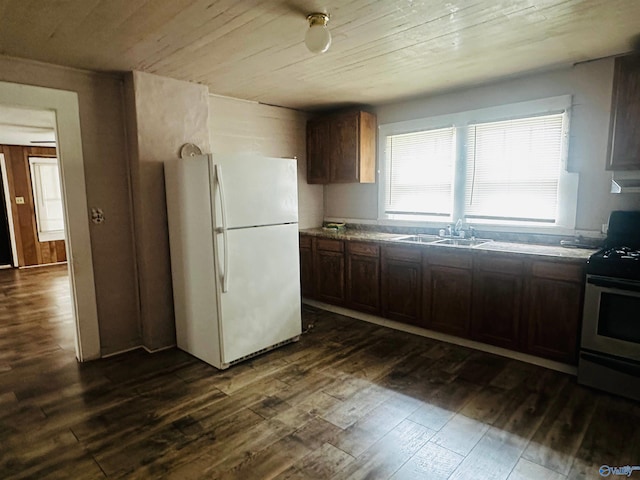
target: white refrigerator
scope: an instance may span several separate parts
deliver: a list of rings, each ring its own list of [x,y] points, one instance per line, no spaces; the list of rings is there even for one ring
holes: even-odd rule
[[[301,331],[301,302],[299,276],[297,167],[294,159],[270,158],[253,155],[213,157],[209,154],[165,162],[165,177],[177,343],[179,348],[220,369],[259,353],[299,338]]]

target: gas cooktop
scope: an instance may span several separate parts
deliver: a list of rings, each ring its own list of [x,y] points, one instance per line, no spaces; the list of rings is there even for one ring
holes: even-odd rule
[[[591,255],[587,263],[587,273],[617,278],[640,280],[640,211],[613,211],[610,216],[608,233],[604,248]]]
[[[620,247],[615,247],[604,249],[601,253],[602,259],[610,259],[631,260],[640,261],[640,250],[631,248],[631,247],[622,246]]]

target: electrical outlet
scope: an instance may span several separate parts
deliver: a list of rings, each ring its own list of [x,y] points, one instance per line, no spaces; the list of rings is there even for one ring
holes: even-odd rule
[[[104,222],[105,220],[104,214],[102,210],[98,208],[92,208],[91,211],[91,219],[94,224],[100,224]]]
[[[20,196],[15,198],[16,204],[25,204],[25,198]]]

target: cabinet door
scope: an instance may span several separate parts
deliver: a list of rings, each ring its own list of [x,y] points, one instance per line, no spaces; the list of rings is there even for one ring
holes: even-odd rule
[[[344,244],[342,241],[322,239],[317,239],[316,243],[315,260],[314,266],[315,274],[315,293],[318,300],[337,305],[343,305],[345,302],[345,267]]]
[[[472,284],[472,274],[471,270],[434,265],[424,268],[423,290],[425,326],[431,329],[458,336],[465,337],[469,336],[471,308]]]
[[[359,182],[359,115],[357,112],[335,117],[331,125],[331,162],[330,181],[333,183],[350,183]]]
[[[303,297],[312,298],[314,297],[314,270],[313,266],[314,260],[312,244],[313,245],[312,238],[307,236],[301,236],[300,239],[300,248],[299,246],[300,256],[301,292]]]
[[[609,155],[607,170],[623,170],[640,169],[640,55],[629,55],[615,58],[614,83],[612,101],[612,112],[610,136]]]
[[[380,267],[379,248],[377,245],[354,242],[348,243],[347,264],[347,306],[353,309],[375,314],[380,313]]]
[[[383,250],[382,259],[382,303],[383,315],[387,318],[416,325],[421,325],[421,272],[420,251],[395,247],[389,247]]]
[[[474,273],[472,305],[472,321],[471,326],[472,338],[487,343],[515,350],[520,348],[520,333],[523,279],[523,265],[520,261],[498,257],[488,256],[477,261]]]
[[[376,151],[377,123],[376,116],[368,112],[362,111],[359,116],[359,183],[375,183],[376,179]]]
[[[325,119],[320,119],[307,122],[307,182],[310,184],[324,184],[329,183],[330,174],[331,134],[331,127],[330,122]]]
[[[529,353],[551,359],[574,364],[577,362],[577,355],[579,332],[581,322],[584,290],[584,265],[571,264],[565,265],[548,262],[534,262],[532,266],[532,276],[529,281],[526,307],[527,317],[526,347]]]
[[[528,308],[528,319],[527,348],[530,353],[555,360],[577,364],[577,350],[582,301],[582,285],[566,282],[531,278]]]

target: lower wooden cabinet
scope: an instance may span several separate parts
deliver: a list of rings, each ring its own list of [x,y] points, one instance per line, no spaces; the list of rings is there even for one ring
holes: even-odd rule
[[[522,261],[495,255],[485,255],[476,259],[473,280],[471,335],[473,339],[498,346],[515,350],[521,349],[520,333],[522,312],[523,286],[523,274],[524,266]]]
[[[313,265],[314,263],[313,238],[309,236],[300,236],[299,243],[300,267],[300,271],[301,293],[303,297],[312,298],[314,297],[314,290],[315,278]]]
[[[346,294],[347,306],[353,309],[374,314],[380,314],[380,304],[381,297],[380,292],[380,247],[375,244],[359,242],[347,242],[347,249]]]
[[[388,247],[382,248],[381,266],[382,274],[382,311],[384,317],[401,322],[417,325],[422,325],[421,310],[421,288],[422,280],[421,249],[406,247]]]
[[[580,262],[560,262],[532,259],[507,254],[386,245],[360,241],[346,241],[300,235],[301,287],[303,296],[433,330],[567,363],[576,363],[584,290],[584,264]]]
[[[345,301],[345,265],[344,242],[340,240],[318,238],[316,240],[314,260],[315,282],[315,298],[321,301],[338,305],[344,305]]]
[[[573,364],[577,363],[578,340],[581,321],[584,290],[583,284],[584,272],[582,265],[570,264],[565,265],[548,262],[533,262],[532,271],[528,284],[528,291],[525,311],[527,328],[526,337],[526,350],[531,354]]]
[[[471,314],[472,282],[472,254],[442,253],[432,254],[425,252],[423,260],[423,284],[422,288],[423,306],[423,317],[426,328],[462,337],[469,337]]]

